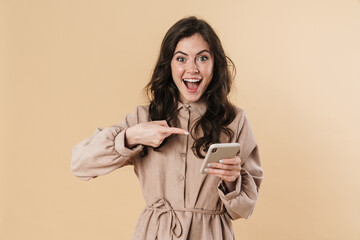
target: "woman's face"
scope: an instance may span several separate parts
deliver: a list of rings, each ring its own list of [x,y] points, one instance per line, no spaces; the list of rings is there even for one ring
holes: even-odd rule
[[[193,103],[199,100],[206,90],[212,78],[213,74],[214,59],[209,47],[208,43],[204,40],[200,34],[197,33],[189,37],[181,39],[176,46],[173,57],[171,61],[171,70],[173,79],[179,91],[180,99],[183,103]]]

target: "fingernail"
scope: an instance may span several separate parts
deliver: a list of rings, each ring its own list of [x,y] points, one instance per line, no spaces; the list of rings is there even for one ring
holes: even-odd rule
[[[207,166],[210,167],[213,165],[210,163],[208,163]]]
[[[210,169],[206,168],[205,167],[204,172],[209,172],[209,170]]]
[[[224,163],[224,160],[219,160],[219,163]]]
[[[188,135],[189,135],[189,132],[186,132],[183,134]]]

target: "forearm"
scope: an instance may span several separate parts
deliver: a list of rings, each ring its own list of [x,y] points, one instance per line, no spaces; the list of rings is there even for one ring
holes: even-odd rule
[[[124,131],[118,127],[109,127],[111,128],[97,129],[94,135],[87,139],[86,139],[79,143],[73,148],[71,166],[71,170],[73,174],[83,180],[87,180],[100,175],[104,175],[116,169],[125,165],[130,164],[130,160],[135,154],[141,150],[141,146],[135,149],[130,149],[124,146]]]

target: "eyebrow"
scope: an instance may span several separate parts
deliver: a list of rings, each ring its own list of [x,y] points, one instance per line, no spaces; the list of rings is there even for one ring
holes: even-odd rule
[[[197,55],[201,54],[205,52],[209,53],[209,54],[211,53],[207,50],[205,49],[201,51],[196,54]],[[179,53],[187,56],[189,55],[181,51],[177,51],[177,53],[176,51],[174,55],[178,54]]]

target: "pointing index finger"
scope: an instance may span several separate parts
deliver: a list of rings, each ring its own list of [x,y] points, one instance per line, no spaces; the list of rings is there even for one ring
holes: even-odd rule
[[[189,132],[185,130],[180,128],[170,127],[169,129],[168,127],[168,132],[172,134],[178,134],[189,135]]]

